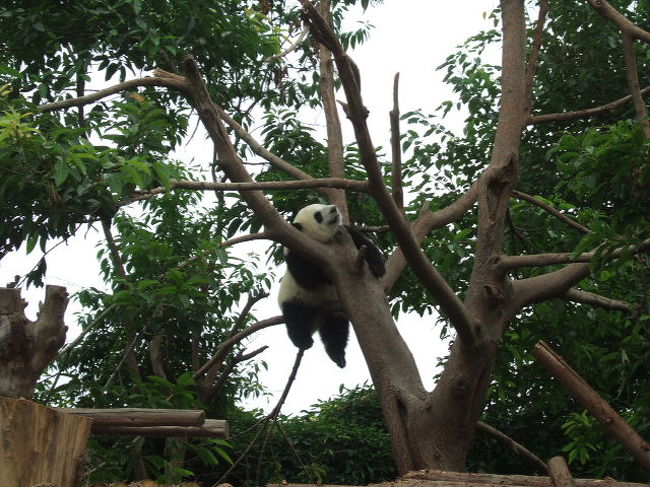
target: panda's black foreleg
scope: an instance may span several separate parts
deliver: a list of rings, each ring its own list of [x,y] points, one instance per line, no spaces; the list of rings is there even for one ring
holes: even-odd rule
[[[289,337],[295,346],[301,349],[307,349],[311,348],[313,344],[312,333],[312,327],[318,308],[298,302],[285,302],[282,306],[282,311],[285,321]]]
[[[320,335],[326,351],[328,355],[338,366],[342,368],[346,366],[345,353],[345,349],[347,344],[349,332],[349,322],[346,316],[342,313],[333,313],[324,317],[323,322],[319,330]]]

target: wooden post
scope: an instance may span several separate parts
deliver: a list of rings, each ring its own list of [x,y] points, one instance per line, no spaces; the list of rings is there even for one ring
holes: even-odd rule
[[[29,487],[39,484],[51,484],[57,487],[73,487],[76,480],[91,427],[92,419],[80,416],[66,414],[24,399],[0,398],[0,471],[2,487]]]
[[[610,435],[620,443],[644,469],[650,470],[650,445],[626,422],[618,414],[589,384],[543,341],[539,341],[532,350],[534,356],[567,390],[570,394],[598,420]]]
[[[560,456],[552,457],[548,462],[548,471],[554,487],[576,487],[576,485],[572,475],[564,458]]]

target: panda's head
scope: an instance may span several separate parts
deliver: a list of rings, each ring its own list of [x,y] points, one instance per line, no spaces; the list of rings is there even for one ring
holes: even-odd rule
[[[300,209],[293,221],[293,226],[310,237],[321,242],[326,242],[330,241],[338,229],[341,222],[341,216],[335,205],[313,204]]]

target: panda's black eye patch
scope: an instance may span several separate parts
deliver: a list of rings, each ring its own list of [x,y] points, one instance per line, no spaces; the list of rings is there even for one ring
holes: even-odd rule
[[[314,214],[314,216],[315,220],[319,223],[321,223],[323,221],[323,217],[320,211],[319,211]]]

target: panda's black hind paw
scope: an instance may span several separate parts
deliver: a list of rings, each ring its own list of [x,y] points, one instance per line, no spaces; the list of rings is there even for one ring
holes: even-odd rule
[[[346,366],[345,352],[344,351],[340,351],[337,353],[326,349],[327,354],[328,354],[331,359],[338,367],[343,368]]]

